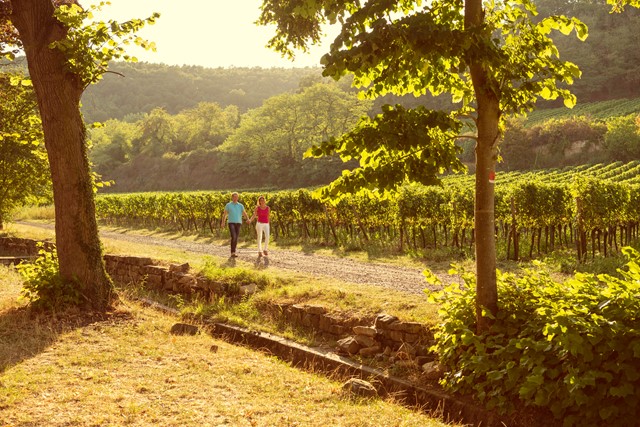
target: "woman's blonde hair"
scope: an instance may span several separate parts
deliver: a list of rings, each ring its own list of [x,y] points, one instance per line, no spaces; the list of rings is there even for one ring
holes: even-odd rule
[[[265,200],[266,203],[266,200],[264,196],[262,195],[260,195],[257,200],[257,206],[261,205],[260,204],[260,200]]]

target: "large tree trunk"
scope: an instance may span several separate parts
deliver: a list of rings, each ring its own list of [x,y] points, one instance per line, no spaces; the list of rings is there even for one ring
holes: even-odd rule
[[[496,256],[494,202],[494,186],[493,182],[499,137],[500,108],[497,88],[493,91],[496,82],[492,81],[490,73],[485,69],[483,64],[472,59],[470,63],[470,71],[477,102],[477,128],[475,206],[475,220],[477,287],[476,307],[477,333],[488,330],[493,322],[490,316],[482,314],[484,310],[494,317],[498,310],[498,301],[496,277]],[[465,0],[465,28],[469,30],[480,31],[484,17],[481,0]],[[488,40],[492,34],[488,33],[484,35]]]
[[[51,0],[13,0],[12,22],[19,32],[27,58],[29,71],[36,93],[43,126],[46,147],[50,164],[54,198],[56,241],[61,276],[67,281],[74,283],[84,298],[83,305],[88,308],[102,310],[112,304],[113,288],[104,266],[95,215],[95,205],[86,144],[86,130],[80,111],[80,98],[84,89],[83,84],[78,77],[65,69],[66,59],[60,51],[48,48],[50,43],[65,37],[66,30],[53,16],[54,9]]]

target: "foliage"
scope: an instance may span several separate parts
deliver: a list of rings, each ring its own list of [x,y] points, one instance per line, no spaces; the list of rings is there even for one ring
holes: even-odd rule
[[[217,188],[236,186],[266,186],[293,187],[323,184],[338,176],[343,166],[338,159],[316,160],[303,158],[303,153],[314,143],[346,131],[370,108],[370,102],[357,99],[354,94],[343,90],[336,84],[324,82],[305,87],[297,93],[286,93],[269,99],[260,107],[240,116],[238,108],[234,106],[223,108],[214,103],[201,103],[174,116],[162,109],[155,109],[132,124],[117,120],[109,120],[101,127],[92,130],[91,135],[94,145],[91,156],[99,171],[109,179],[115,179],[117,185],[122,181],[121,191],[130,185],[128,173],[136,175],[138,188],[148,182],[152,189]]]
[[[36,100],[29,81],[24,76],[17,74],[0,74],[0,97],[2,101],[0,105],[0,228],[9,213],[15,208],[29,201],[35,202],[40,198],[50,198],[51,188],[50,177],[40,118],[38,114]]]
[[[202,103],[173,116],[160,108],[147,114],[125,120],[109,120],[100,127],[91,129],[92,146],[90,155],[97,171],[116,182],[115,190],[119,192],[138,191],[217,189],[236,187],[255,187],[258,181],[262,187],[285,188],[324,184],[340,175],[342,169],[356,163],[343,164],[339,158],[332,157],[315,165],[308,160],[301,160],[303,167],[295,172],[290,169],[281,174],[279,169],[269,167],[274,163],[260,161],[252,152],[245,156],[240,145],[226,153],[216,150],[227,138],[247,140],[256,139],[261,132],[275,132],[276,128],[270,129],[264,127],[265,121],[253,120],[255,111],[244,116],[242,131],[238,126],[238,110],[234,105],[224,108],[214,103]],[[536,110],[532,115],[537,116],[544,111],[554,111],[546,120],[516,118],[507,121],[503,141],[500,146],[502,161],[497,167],[501,170],[537,169],[570,166],[587,163],[611,162],[629,158],[634,149],[635,127],[631,118],[617,119],[608,115],[633,110],[640,111],[640,100],[623,100],[624,102],[604,102],[576,105],[575,111],[584,115],[560,114],[559,110]],[[462,141],[455,145],[465,146],[465,152],[457,157],[471,163],[475,157],[475,142],[472,138]],[[352,139],[372,133],[381,116],[368,119],[367,129],[354,130],[344,138]],[[227,172],[239,168],[247,172],[239,175]],[[284,149],[283,141],[273,139],[274,144]],[[249,128],[260,129],[259,134],[249,132]],[[448,147],[452,150],[458,149],[451,143]],[[255,167],[244,164],[250,160]],[[162,140],[166,140],[166,146],[162,149]],[[292,182],[285,176],[296,177]],[[280,96],[299,96],[300,93]],[[262,176],[256,179],[260,169]]]
[[[56,240],[60,253],[58,274],[70,288],[66,294],[82,293],[82,300],[72,295],[73,302],[92,309],[106,310],[113,301],[112,283],[105,271],[95,215],[94,192],[96,187],[105,184],[97,183],[87,156],[86,127],[80,111],[80,98],[86,86],[97,81],[106,72],[109,61],[119,58],[134,59],[126,56],[118,41],[127,44],[133,41],[144,48],[154,48],[141,39],[132,35],[146,24],[153,23],[157,14],[145,20],[133,20],[120,24],[114,21],[84,24],[91,16],[92,7],[85,11],[77,2],[42,0],[12,2],[8,0],[0,3],[0,23],[13,26],[24,48],[38,101],[51,171],[56,209]]]
[[[164,108],[169,114],[176,115],[184,110],[196,108],[199,103],[216,103],[222,108],[237,106],[241,114],[261,106],[266,99],[284,93],[298,90],[303,81],[314,76],[320,78],[320,70],[316,68],[224,68],[207,68],[192,65],[172,66],[161,64],[112,62],[110,68],[115,74],[106,74],[98,84],[90,86],[83,96],[83,112],[88,121],[105,121],[112,118],[122,120],[129,116],[142,113],[147,113],[156,108]],[[122,79],[119,75],[127,76]]]
[[[323,161],[312,161],[303,159],[303,155],[310,146],[348,131],[352,128],[360,116],[366,114],[370,107],[370,102],[359,100],[354,94],[344,91],[334,84],[318,83],[293,94],[284,94],[270,98],[260,107],[244,115],[239,127],[219,149],[225,156],[226,172],[236,176],[244,176],[261,185],[297,186],[302,176],[307,175],[309,184],[325,183],[339,174],[342,167],[341,162]]]
[[[491,408],[511,412],[519,402],[525,405],[549,408],[565,426],[584,425],[636,425],[639,414],[640,358],[639,310],[640,304],[637,295],[640,291],[640,253],[627,247],[624,251],[629,260],[626,269],[620,271],[622,279],[606,275],[580,274],[563,283],[557,283],[539,269],[525,271],[523,276],[518,278],[512,274],[499,274],[498,281],[501,309],[492,330],[477,336],[473,330],[475,289],[473,274],[463,273],[464,285],[452,285],[430,297],[440,305],[441,325],[436,335],[436,350],[448,371],[442,383],[453,391],[472,393]]]
[[[52,43],[50,47],[59,49],[67,55],[69,71],[81,77],[85,86],[99,81],[107,70],[110,62],[121,58],[126,61],[137,62],[136,58],[126,54],[125,46],[133,43],[147,50],[155,51],[155,44],[133,35],[148,24],[152,25],[160,15],[156,12],[146,19],[134,19],[121,23],[111,20],[107,22],[86,22],[93,17],[93,11],[99,10],[110,3],[101,1],[98,5],[93,5],[85,9],[76,4],[62,5],[55,9],[55,17],[68,29],[66,38]]]
[[[564,116],[557,114],[547,115],[545,120],[536,120],[533,125],[527,120],[510,120],[507,124],[501,151],[503,162],[500,167],[507,170],[559,167],[590,163],[619,161],[630,162],[640,157],[640,127],[639,122],[640,100],[622,102],[614,105],[610,102],[590,104],[590,108],[581,108],[580,112],[587,115]],[[615,116],[616,111],[628,111],[628,109],[639,111],[634,113]],[[621,110],[616,109],[623,106]]]
[[[527,115],[525,126],[530,127],[540,125],[544,122],[551,119],[569,119],[575,116],[579,117],[583,116],[595,121],[597,120],[606,121],[612,117],[625,116],[633,113],[640,114],[640,98],[622,98],[618,99],[610,99],[605,101],[587,102],[581,99],[579,101],[573,109],[569,110],[565,108],[539,108]]]
[[[345,171],[340,178],[323,190],[325,196],[335,196],[363,189],[371,191],[382,191],[393,190],[408,177],[413,181],[426,185],[430,185],[439,183],[436,177],[446,171],[461,172],[466,170],[457,156],[462,150],[454,144],[454,139],[462,127],[460,122],[446,113],[428,110],[418,107],[409,111],[398,105],[396,107],[384,106],[383,113],[372,119],[367,117],[361,119],[355,129],[338,138],[334,138],[309,150],[308,155],[320,157],[338,153],[345,162],[354,158],[359,158],[359,167],[349,173]]]
[[[557,53],[546,36],[553,28],[567,33],[575,29],[581,38],[586,37],[586,29],[579,21],[563,18],[546,18],[536,25],[528,23],[528,13],[536,13],[532,4],[509,5],[488,10],[486,25],[491,26],[503,37],[500,46],[483,46],[479,40],[483,36],[463,27],[463,15],[460,3],[442,1],[423,8],[413,2],[389,2],[382,5],[333,4],[329,2],[301,1],[282,4],[265,0],[260,23],[275,23],[279,29],[269,45],[292,56],[292,48],[306,48],[307,43],[318,39],[320,23],[341,21],[342,31],[324,59],[325,74],[336,78],[347,73],[354,74],[354,85],[363,87],[371,97],[388,93],[422,95],[428,91],[435,95],[450,91],[454,102],[464,101],[457,114],[466,114],[473,109],[470,104],[473,97],[468,66],[481,56],[503,87],[493,89],[501,91],[504,111],[518,112],[529,109],[532,101],[539,96],[546,98],[564,97],[569,105],[575,100],[567,91],[556,87],[555,80],[571,82],[579,73],[573,65],[555,60]],[[351,158],[355,147],[367,153],[375,153],[376,162],[362,161],[371,166],[355,173],[373,178],[378,163],[386,165],[407,157],[404,146],[390,146],[389,137],[381,138],[376,142],[366,142],[356,134],[346,137],[342,145],[334,141],[315,151],[318,155],[328,152],[345,150],[345,155]],[[419,123],[443,132],[437,139],[446,140],[461,127],[454,116],[444,116],[437,120],[432,114],[430,123]],[[408,168],[401,173],[388,173],[382,168],[377,183],[402,183],[405,177],[425,181],[422,169]],[[345,187],[358,188],[366,179],[344,175],[341,181]],[[436,162],[435,170],[461,167],[457,163]],[[406,125],[399,139],[415,137],[407,132],[418,129]],[[437,137],[432,135],[426,139],[426,146]],[[402,115],[405,109],[397,109],[394,115]],[[373,127],[366,121],[362,126],[366,129]],[[531,83],[515,83],[521,80]],[[497,39],[485,43],[495,43]]]
[[[542,15],[558,13],[579,17],[589,28],[589,37],[583,44],[569,38],[554,39],[564,58],[577,64],[586,78],[576,82],[574,90],[581,102],[590,101],[601,101],[620,98],[637,97],[640,80],[638,76],[640,55],[634,47],[638,41],[637,31],[632,29],[640,16],[640,10],[630,8],[621,13],[611,13],[611,8],[604,2],[579,1],[571,2],[551,0],[541,0],[536,3]]]
[[[640,158],[640,114],[632,114],[624,116],[611,118],[607,123],[607,132],[605,136],[605,148],[611,157],[615,156],[615,159],[626,162],[638,159]]]
[[[31,263],[24,263],[20,264],[16,267],[24,281],[22,296],[29,301],[32,306],[37,309],[48,310],[59,310],[67,306],[77,306],[81,300],[81,296],[77,288],[62,278],[59,271],[57,253],[55,249],[50,251],[44,249],[41,244],[38,257]]]
[[[571,84],[581,73],[575,64],[560,60],[559,52],[549,35],[555,30],[567,35],[574,31],[582,41],[587,37],[587,27],[576,18],[553,15],[535,22],[536,6],[527,0],[501,3],[485,3],[480,0],[437,0],[424,4],[419,0],[403,0],[383,2],[341,2],[309,0],[264,0],[259,24],[276,24],[276,33],[269,45],[284,54],[292,55],[292,48],[304,48],[318,41],[321,24],[339,22],[341,31],[322,60],[325,75],[338,79],[345,74],[354,75],[354,85],[373,98],[391,93],[398,95],[450,94],[452,103],[458,104],[450,115],[428,113],[429,121],[419,123],[428,129],[411,126],[402,127],[395,135],[378,138],[372,145],[363,138],[350,138],[337,147],[333,142],[327,143],[323,154],[335,152],[348,155],[359,149],[360,167],[351,172],[343,173],[324,194],[351,193],[365,189],[384,193],[393,191],[406,182],[434,182],[443,171],[463,169],[457,158],[449,155],[454,136],[462,128],[463,120],[471,117],[476,135],[476,168],[482,172],[476,175],[475,198],[475,225],[478,305],[484,305],[492,314],[498,310],[495,277],[496,250],[494,237],[495,227],[493,207],[494,187],[488,178],[495,173],[496,152],[505,118],[509,115],[529,112],[538,99],[562,99],[567,107],[575,106],[576,98],[561,84]],[[478,329],[485,330],[490,322],[478,310]],[[395,167],[390,171],[387,165],[404,163],[418,152],[420,157],[409,162],[409,167]],[[409,124],[414,121],[410,111],[397,110]]]
[[[607,4],[611,5],[612,7],[612,11],[615,12],[621,12],[624,10],[625,6],[629,6],[637,8],[640,8],[640,1],[636,0],[607,0]]]

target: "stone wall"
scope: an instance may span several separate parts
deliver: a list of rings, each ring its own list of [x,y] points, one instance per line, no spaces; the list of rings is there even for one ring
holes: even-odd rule
[[[34,256],[38,254],[39,249],[38,244],[39,242],[34,240],[11,237],[0,237],[0,256]],[[52,242],[41,242],[46,250],[52,250],[55,246]]]
[[[333,313],[325,307],[314,305],[290,304],[272,304],[263,307],[274,319],[310,330],[327,338],[336,340],[351,338],[348,344],[343,346],[345,352],[371,355],[385,350],[398,351],[402,346],[414,348],[425,348],[433,341],[433,334],[425,325],[415,322],[403,322],[394,317],[383,314],[368,318],[347,318],[339,313]],[[104,255],[106,270],[115,282],[122,284],[131,284],[144,283],[148,288],[163,292],[179,293],[187,296],[198,294],[208,299],[217,296],[235,297],[255,292],[256,285],[236,286],[222,283],[189,273],[189,264],[178,264],[162,265],[150,258],[145,257],[110,255]],[[0,237],[0,254],[4,253],[14,255],[37,255],[38,249],[34,240]],[[46,243],[46,247],[53,248],[53,243]]]
[[[368,318],[350,318],[346,319],[338,313],[331,313],[324,307],[316,305],[286,304],[280,304],[267,307],[272,316],[279,318],[285,322],[312,330],[331,339],[339,339],[352,336],[356,342],[360,341],[357,351],[346,351],[353,353],[360,352],[360,349],[378,347],[381,352],[388,347],[395,352],[404,344],[409,344],[413,346],[428,346],[433,340],[433,333],[426,325],[416,322],[404,322],[393,316],[382,314]]]

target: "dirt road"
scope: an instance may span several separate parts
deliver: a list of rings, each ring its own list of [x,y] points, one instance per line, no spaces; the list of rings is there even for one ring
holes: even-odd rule
[[[427,284],[422,274],[423,268],[411,268],[373,262],[366,262],[345,258],[305,253],[298,251],[279,249],[271,250],[267,258],[259,260],[257,254],[257,249],[238,249],[238,260],[253,263],[262,267],[282,269],[318,276],[325,276],[356,284],[367,284],[389,288],[410,293],[424,295],[423,289],[434,287]],[[193,242],[109,231],[99,231],[102,238],[167,247],[194,253],[208,254],[221,257],[229,257],[229,244],[221,245]],[[444,283],[449,283],[456,279],[441,272],[435,272]],[[54,228],[51,224],[23,223],[27,225],[48,228]]]

